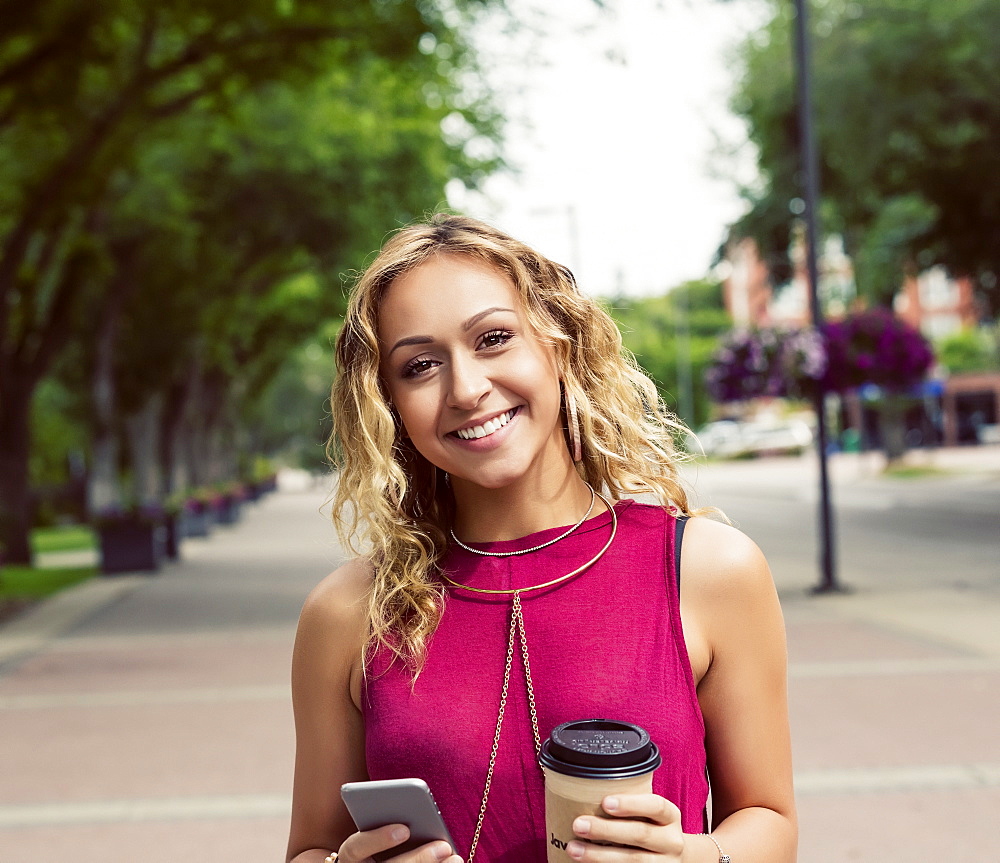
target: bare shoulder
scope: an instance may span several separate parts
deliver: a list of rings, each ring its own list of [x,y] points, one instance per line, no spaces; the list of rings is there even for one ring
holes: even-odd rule
[[[348,656],[352,659],[359,654],[367,637],[367,611],[368,595],[371,585],[371,571],[369,565],[361,559],[355,559],[344,564],[324,578],[310,593],[305,601],[300,615],[296,640],[296,654],[315,653],[331,659]]]
[[[773,581],[766,559],[756,543],[739,530],[727,524],[704,517],[694,517],[689,520],[685,528],[682,556],[683,590],[717,601],[724,596],[739,598],[761,591],[773,593]]]
[[[353,559],[340,566],[323,579],[309,594],[304,604],[302,613],[304,618],[318,617],[328,622],[346,623],[360,612],[363,614],[372,579],[371,569],[368,563],[361,559]]]

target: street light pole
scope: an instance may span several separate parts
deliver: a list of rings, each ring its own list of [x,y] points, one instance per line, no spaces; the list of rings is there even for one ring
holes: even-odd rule
[[[795,44],[801,165],[805,187],[806,255],[807,275],[813,325],[818,331],[824,323],[818,288],[817,246],[819,239],[819,219],[817,210],[819,201],[819,162],[812,121],[811,71],[807,11],[807,0],[795,0]],[[819,515],[821,540],[820,557],[821,580],[813,591],[819,594],[841,590],[836,577],[833,518],[831,502],[827,454],[828,437],[826,424],[825,389],[820,381],[813,398],[817,424],[817,445],[820,473],[820,504]]]

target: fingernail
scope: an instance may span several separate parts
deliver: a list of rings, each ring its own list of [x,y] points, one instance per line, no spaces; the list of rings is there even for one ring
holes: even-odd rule
[[[573,822],[572,828],[575,834],[580,835],[585,835],[589,834],[591,827],[590,818],[580,817]]]
[[[575,859],[582,859],[585,849],[584,844],[574,841],[572,841],[567,845],[566,850],[569,856]]]
[[[452,856],[452,849],[446,845],[434,846],[434,855],[436,860],[445,860]]]
[[[603,802],[603,807],[606,811],[610,812],[619,809],[619,800],[615,797],[606,797]]]
[[[393,828],[390,835],[393,841],[400,842],[407,838],[407,829],[402,826],[398,826]]]

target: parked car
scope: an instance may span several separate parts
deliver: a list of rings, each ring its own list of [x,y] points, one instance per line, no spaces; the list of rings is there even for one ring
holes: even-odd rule
[[[799,420],[776,422],[771,421],[743,422],[732,420],[723,420],[710,423],[700,429],[689,443],[689,449],[697,455],[703,453],[712,458],[736,458],[753,456],[799,454],[813,444],[813,431],[806,422]]]

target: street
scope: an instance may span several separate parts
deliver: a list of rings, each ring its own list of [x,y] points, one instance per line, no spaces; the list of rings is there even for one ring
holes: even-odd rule
[[[1000,459],[991,447],[982,471],[909,478],[884,478],[876,459],[834,459],[830,465],[836,569],[839,582],[848,588],[895,589],[937,586],[973,588],[996,595],[1000,588]],[[816,456],[810,452],[802,457],[700,465],[685,470],[699,503],[719,506],[733,522],[756,541],[767,556],[783,599],[819,583],[819,482]]]

